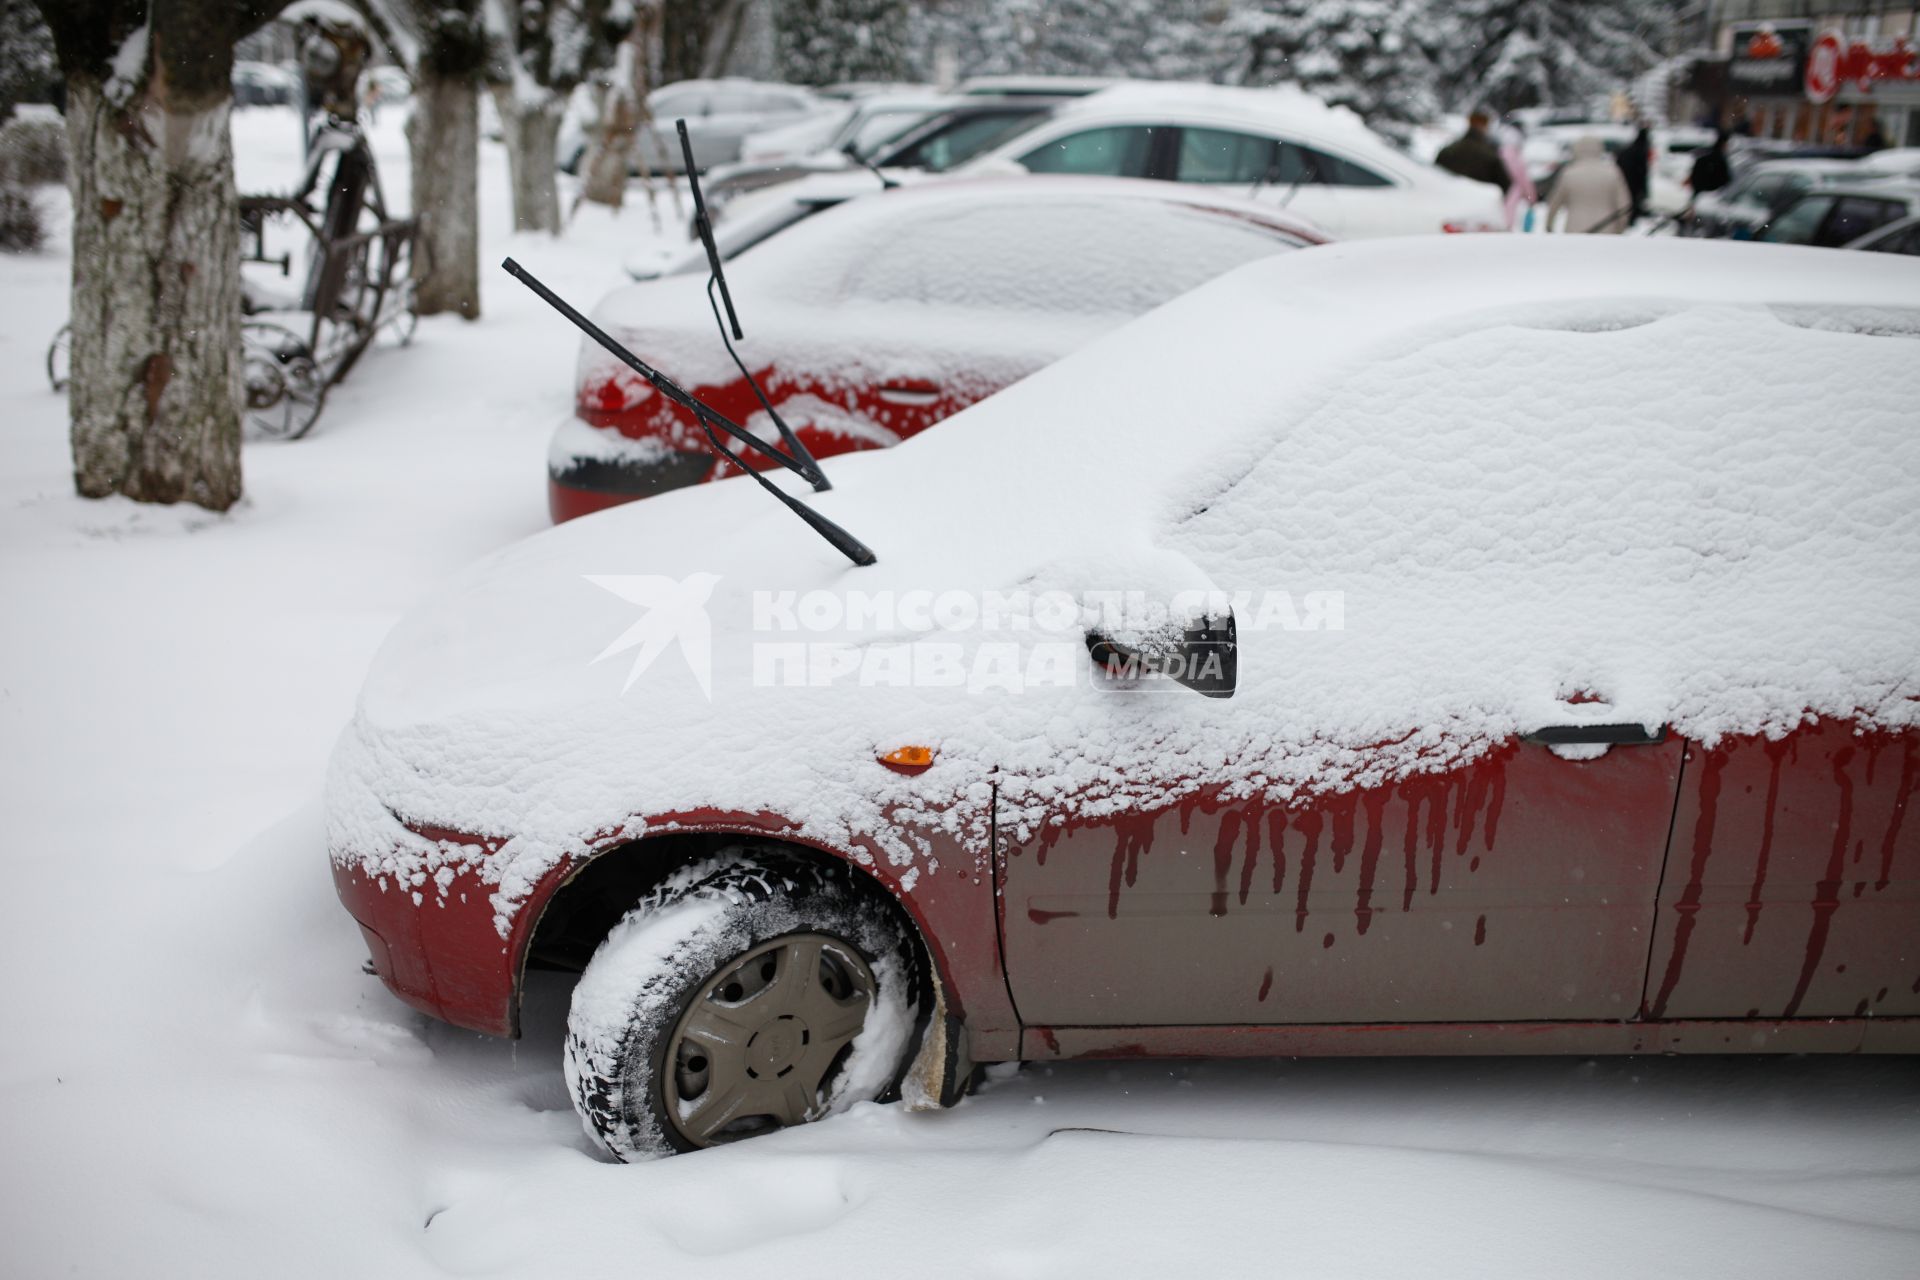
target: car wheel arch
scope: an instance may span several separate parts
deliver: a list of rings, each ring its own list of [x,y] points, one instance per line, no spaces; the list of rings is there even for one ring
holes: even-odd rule
[[[852,850],[799,834],[792,825],[768,814],[674,814],[646,821],[650,829],[638,837],[612,835],[590,845],[589,849],[543,877],[520,909],[530,914],[531,925],[511,938],[513,982],[509,1019],[517,1038],[526,976],[530,965],[574,970],[582,966],[611,928],[646,893],[680,869],[742,841],[775,848],[803,860],[848,866],[856,881],[895,911],[920,945],[923,958],[944,989],[951,1015],[964,1022],[954,994],[950,960],[916,903],[889,878],[877,873],[878,856],[873,850]]]

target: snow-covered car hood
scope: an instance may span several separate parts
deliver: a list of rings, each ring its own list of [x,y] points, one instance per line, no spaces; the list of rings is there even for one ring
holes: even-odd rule
[[[661,814],[707,809],[777,813],[821,841],[871,840],[903,865],[919,855],[907,830],[924,822],[983,833],[997,785],[1000,820],[1019,827],[1215,785],[1276,798],[1461,764],[1515,733],[1582,714],[1657,724],[1697,737],[1786,729],[1812,713],[1891,725],[1920,720],[1920,438],[1912,430],[1920,264],[1773,246],[1615,238],[1460,237],[1331,246],[1251,264],[1170,304],[893,450],[829,460],[834,490],[808,500],[871,544],[880,563],[856,570],[744,478],[669,494],[557,527],[478,562],[400,622],[379,654],[332,765],[328,810],[334,856],[389,870],[432,852],[399,818],[504,840],[486,859],[504,912],[553,861]],[[1125,590],[1155,602],[1192,589],[1238,592],[1240,690],[1232,699],[1096,692],[1077,623],[1015,601],[974,620],[987,591],[1038,601]],[[934,767],[912,778],[886,771],[874,757],[905,743],[932,747]],[[1078,664],[1066,686],[1031,681],[1033,657],[1059,641]],[[809,663],[824,685],[787,686]]]

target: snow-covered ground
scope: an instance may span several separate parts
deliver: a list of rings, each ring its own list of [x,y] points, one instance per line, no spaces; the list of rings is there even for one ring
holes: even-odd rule
[[[0,923],[9,1044],[0,1058],[0,1275],[25,1276],[789,1275],[1842,1276],[1920,1275],[1920,1072],[1912,1060],[1708,1059],[1082,1064],[1005,1074],[956,1111],[929,1116],[878,1106],[748,1145],[632,1167],[593,1157],[560,1085],[565,982],[537,982],[518,1045],[447,1029],[405,1009],[360,971],[362,942],[331,894],[316,802],[324,763],[377,642],[404,607],[460,564],[545,525],[544,446],[568,403],[575,335],[492,264],[505,250],[584,304],[618,282],[617,261],[651,238],[643,203],[618,220],[590,210],[560,243],[507,237],[505,158],[490,144],[484,157],[485,319],[426,321],[412,350],[375,349],[335,395],[308,441],[247,446],[247,502],[227,517],[72,496],[62,399],[46,389],[39,361],[66,310],[65,249],[0,261],[0,582],[9,605],[0,626],[0,811],[7,821]],[[287,115],[256,110],[236,120],[243,183],[284,181],[298,147]],[[405,175],[396,115],[378,130],[390,183]]]

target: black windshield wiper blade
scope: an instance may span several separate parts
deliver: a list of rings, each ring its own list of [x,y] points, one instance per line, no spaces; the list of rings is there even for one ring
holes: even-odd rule
[[[856,565],[872,565],[878,558],[864,543],[837,524],[771,483],[759,470],[750,467],[716,435],[716,428],[799,472],[798,463],[767,442],[762,441],[698,399],[615,340],[510,257],[503,260],[502,267],[570,321],[586,335],[636,373],[665,398],[694,415],[715,450],[767,490]]]
[[[726,350],[778,432],[782,442],[797,464],[793,468],[819,491],[830,490],[831,485],[814,457],[777,411],[732,345],[734,340],[745,339],[729,290],[695,165],[692,147],[685,119],[679,118],[676,123],[694,210],[694,224],[710,265],[709,300]],[[724,322],[713,296],[716,286],[727,317]]]
[[[851,161],[867,170],[880,182],[883,190],[892,190],[899,187],[900,183],[885,173],[860,151],[856,143],[850,140],[842,149],[842,154]]]

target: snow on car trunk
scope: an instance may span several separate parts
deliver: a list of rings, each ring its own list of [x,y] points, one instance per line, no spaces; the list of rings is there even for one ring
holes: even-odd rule
[[[394,816],[505,838],[483,866],[504,921],[535,876],[598,832],[644,830],[646,816],[698,808],[779,813],[822,842],[869,838],[905,866],[916,823],[984,833],[994,783],[1005,820],[1076,807],[1091,814],[1212,785],[1286,798],[1455,765],[1566,713],[1565,698],[1596,694],[1609,718],[1668,724],[1692,737],[1785,729],[1813,714],[1904,726],[1920,718],[1920,604],[1909,587],[1920,561],[1920,443],[1909,429],[1920,378],[1903,325],[1920,269],[1739,244],[1471,239],[1337,246],[1251,265],[1200,289],[888,454],[836,459],[820,509],[873,544],[881,563],[855,571],[747,482],[673,494],[544,534],[481,562],[399,625],[375,664],[330,778],[335,856],[401,874],[452,854],[409,832]],[[1189,591],[1238,592],[1240,690],[1231,700],[1096,695],[1082,655],[1067,682],[1031,679],[1036,658],[1080,641],[1079,622],[1050,631],[1036,601],[1119,591],[1162,602]],[[900,608],[876,626],[847,627],[847,603],[1024,590],[1011,620],[956,609],[924,627]],[[586,575],[644,579],[658,636],[619,657],[609,644],[635,623],[635,604]],[[875,753],[909,741],[935,747],[936,767],[906,779],[872,764]],[[1882,308],[1869,333],[1851,330],[1859,307]],[[909,680],[888,652],[907,641]]]

